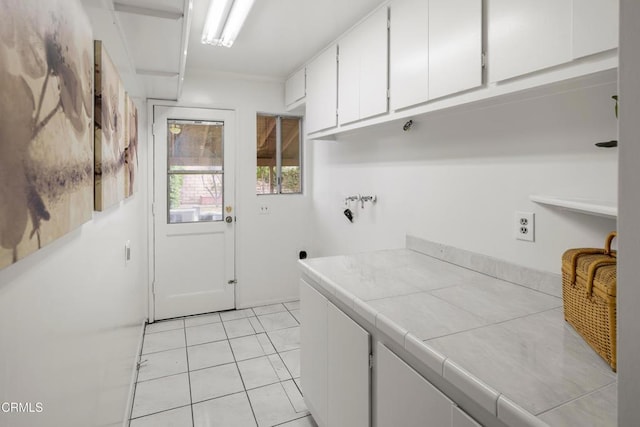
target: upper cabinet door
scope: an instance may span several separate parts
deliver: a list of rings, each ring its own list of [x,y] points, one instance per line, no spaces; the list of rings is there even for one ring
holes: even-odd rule
[[[337,46],[334,45],[325,51],[307,66],[307,107],[306,126],[308,133],[314,132],[334,127],[337,125],[337,80],[338,76],[337,71]]]
[[[377,11],[347,34],[339,43],[339,84],[338,109],[339,123],[344,124],[374,116],[387,112],[388,64],[388,9],[384,7]]]
[[[338,120],[341,125],[359,120],[360,116],[360,54],[363,48],[364,39],[358,27],[339,41],[338,82],[339,82],[338,93]]]
[[[306,71],[304,67],[290,77],[285,83],[285,105],[289,106],[305,97],[306,88],[305,73]]]
[[[363,41],[360,64],[360,118],[364,119],[388,112],[388,66],[389,62],[388,49],[388,39],[389,35],[388,22],[388,9],[384,6],[361,24],[362,37]]]
[[[474,88],[482,85],[482,0],[429,0],[428,24],[429,80],[428,90],[429,100]]]
[[[619,0],[573,0],[573,11],[574,15],[573,24],[573,57],[578,58],[611,49],[616,48],[618,44]]]
[[[572,59],[572,0],[486,0],[488,7],[488,36],[489,82],[500,81],[568,62]]]
[[[390,5],[390,74],[389,78],[390,94],[390,109],[393,111],[426,102],[428,98],[429,39],[428,18],[429,2],[424,0],[393,0]]]

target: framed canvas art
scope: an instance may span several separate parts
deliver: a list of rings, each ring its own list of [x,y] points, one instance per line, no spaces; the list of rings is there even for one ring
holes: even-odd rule
[[[6,267],[83,224],[93,216],[93,147],[92,114],[93,40],[91,25],[79,0],[0,0],[0,114],[0,268]]]
[[[94,51],[95,59],[95,189],[95,210],[102,211],[114,206],[124,199],[125,193],[125,139],[127,131],[125,124],[125,91],[117,70],[101,41],[95,41]]]
[[[138,110],[132,98],[126,95],[126,115],[127,119],[126,126],[127,130],[125,142],[125,197],[129,197],[133,195],[137,189],[138,157]]]

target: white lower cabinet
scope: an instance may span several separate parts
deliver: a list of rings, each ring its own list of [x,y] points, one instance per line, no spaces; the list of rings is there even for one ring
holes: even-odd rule
[[[451,425],[453,403],[430,383],[382,344],[378,343],[376,347],[376,405],[377,427],[384,427],[402,426],[407,427],[443,427]]]
[[[482,427],[422,376],[381,343],[377,342],[374,365],[375,373],[375,399],[372,401],[370,360],[371,350],[371,335],[304,280],[300,281],[301,331],[301,383],[304,399],[315,420],[320,427],[368,427],[372,425],[371,414],[375,414],[375,427]]]
[[[370,344],[370,335],[352,320],[329,302],[328,307],[328,411],[329,427],[370,427],[370,370],[369,366]]]
[[[300,286],[301,320],[301,383],[304,399],[318,425],[328,427],[370,427],[370,370],[369,366],[370,344],[370,335],[302,279]]]
[[[300,333],[301,346],[300,363],[301,385],[305,402],[319,426],[328,426],[327,409],[328,405],[327,362],[327,356],[328,325],[327,318],[328,300],[309,285],[301,280],[300,289],[301,328]]]
[[[466,413],[456,406],[454,406],[452,412],[452,424],[451,422],[452,427],[481,427],[481,425],[479,424],[466,414]]]
[[[378,427],[391,427],[395,426],[412,427],[481,427],[461,410],[448,398],[417,372],[403,361],[385,346],[379,343],[376,347],[376,393],[375,410]]]

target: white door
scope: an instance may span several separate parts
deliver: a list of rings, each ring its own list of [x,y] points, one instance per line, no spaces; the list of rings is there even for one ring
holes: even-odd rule
[[[155,273],[153,289],[155,320],[235,308],[235,238],[234,176],[235,128],[234,111],[154,106],[154,185]]]

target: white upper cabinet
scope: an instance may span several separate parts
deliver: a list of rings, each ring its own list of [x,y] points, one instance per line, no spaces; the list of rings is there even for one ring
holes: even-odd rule
[[[429,42],[428,16],[429,2],[424,0],[393,0],[390,5],[390,18],[391,22],[390,35],[390,62],[389,69],[390,108],[393,111],[428,101],[428,92]]]
[[[333,45],[308,64],[307,68],[306,123],[307,132],[310,133],[334,127],[337,125],[337,46]]]
[[[387,112],[388,64],[388,9],[384,6],[374,13],[339,41],[339,61],[338,114],[340,125],[382,114]]]
[[[388,112],[388,40],[389,36],[388,21],[388,7],[383,7],[361,24],[364,37],[360,59],[360,118],[363,119]]]
[[[482,86],[482,0],[428,0],[428,55],[429,59],[428,88],[429,100]]]
[[[285,85],[285,105],[288,107],[304,98],[306,93],[306,69],[302,68],[286,80]]]
[[[390,107],[392,111],[408,107],[438,98],[477,87],[482,85],[482,0],[395,0],[391,2],[390,57]]]
[[[618,47],[619,0],[573,0],[573,11],[574,15],[573,24],[573,57],[578,58]]]
[[[356,121],[360,119],[360,54],[363,47],[364,38],[358,28],[351,32],[339,42],[339,55],[338,72],[339,76],[338,80],[339,84],[338,89],[338,119],[340,124],[344,124]]]
[[[488,69],[490,82],[497,82],[568,62],[572,59],[572,0],[486,0],[488,12]]]

